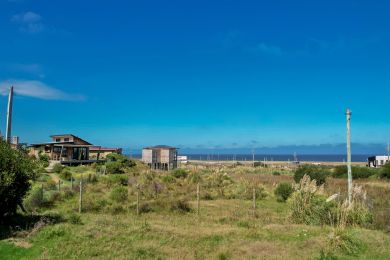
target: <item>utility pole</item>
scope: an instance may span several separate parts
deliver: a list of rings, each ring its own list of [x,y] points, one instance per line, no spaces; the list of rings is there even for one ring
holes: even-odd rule
[[[255,167],[255,151],[253,148],[252,153],[252,166]]]
[[[348,177],[348,202],[350,206],[352,202],[352,178],[351,159],[351,139],[350,122],[352,113],[350,109],[348,108],[346,112],[347,128],[347,157]]]
[[[11,142],[11,138],[12,122],[12,115],[13,97],[13,86],[11,86],[8,99],[7,117],[6,126],[6,133],[5,140],[9,143]]]

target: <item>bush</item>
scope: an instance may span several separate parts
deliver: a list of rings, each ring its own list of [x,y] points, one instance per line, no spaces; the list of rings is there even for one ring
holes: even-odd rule
[[[255,162],[254,165],[256,167],[269,167],[267,165],[262,162]]]
[[[203,200],[213,200],[214,199],[210,193],[206,192],[201,196],[202,201]]]
[[[139,212],[142,213],[147,213],[153,211],[153,210],[150,204],[148,203],[144,203],[140,204],[139,208]]]
[[[74,196],[75,192],[73,190],[72,191],[70,187],[65,187],[63,188],[64,198],[67,199],[72,198]]]
[[[61,173],[61,171],[62,171],[64,167],[59,163],[58,163],[54,165],[52,170],[53,170],[54,173]]]
[[[172,171],[172,176],[176,178],[186,178],[188,176],[188,172],[184,169],[174,169],[176,170]]]
[[[43,192],[41,187],[36,186],[31,190],[29,192],[26,197],[24,201],[24,205],[25,209],[31,212],[35,212],[38,209],[44,206],[44,201]]]
[[[374,169],[366,167],[361,167],[353,166],[352,169],[352,175],[354,179],[359,179],[368,178],[372,176],[377,174],[377,169]],[[331,175],[336,178],[347,178],[348,170],[347,171],[347,166],[343,165],[344,166],[339,166],[335,167],[335,168]]]
[[[108,211],[112,214],[114,215],[119,214],[125,212],[125,210],[123,206],[116,204],[112,204],[114,205],[110,205],[108,208]]]
[[[202,182],[202,178],[201,175],[197,172],[191,172],[189,176],[189,181],[192,183],[198,183]]]
[[[82,217],[78,214],[72,213],[68,216],[68,219],[69,223],[77,225],[79,225],[83,224],[81,218]]]
[[[119,203],[121,202],[125,202],[128,198],[128,192],[126,188],[124,187],[117,187],[113,189],[110,194],[110,199],[114,201]]]
[[[308,165],[304,165],[300,167],[295,171],[294,175],[294,179],[297,184],[301,179],[302,179],[304,175],[308,175],[312,180],[316,180],[317,185],[321,185],[325,183],[326,179],[326,177],[330,175],[329,171],[325,168],[320,166]]]
[[[59,173],[61,179],[66,180],[70,180],[72,177],[72,173],[67,169],[63,169],[60,173],[60,175]]]
[[[367,196],[362,187],[354,185],[352,192],[352,203],[350,206],[347,201],[336,203],[337,195],[336,197],[332,196],[327,199],[323,193],[323,186],[319,187],[316,185],[315,180],[311,181],[309,176],[305,175],[297,186],[295,191],[291,196],[290,201],[291,215],[292,219],[295,223],[316,225],[331,224],[343,229],[348,226],[366,226],[372,223],[372,215],[367,206]]]
[[[325,196],[323,195],[323,191],[322,187],[318,187],[315,180],[311,180],[308,175],[304,175],[304,177],[300,181],[296,188],[296,190],[291,196],[290,201],[291,217],[294,222],[300,224],[313,224],[311,225],[329,224],[332,219],[329,219],[329,213],[335,211],[336,203],[332,201],[328,203]]]
[[[162,177],[162,181],[165,183],[174,183],[176,180],[173,176],[169,175],[165,175]]]
[[[174,200],[170,201],[170,210],[173,211],[184,213],[186,212],[190,212],[191,210],[191,209],[187,201],[179,199],[180,200]]]
[[[34,174],[35,165],[33,160],[20,150],[12,149],[10,145],[4,141],[0,139],[0,214],[0,219],[7,215],[15,215],[18,205],[22,207],[23,199],[30,188],[29,180],[33,178]]]
[[[274,176],[278,176],[282,174],[281,173],[277,171],[274,171],[273,174]]]
[[[107,162],[115,162],[119,163],[119,165],[123,168],[128,167],[130,168],[136,166],[136,165],[135,161],[131,160],[125,156],[120,154],[115,153],[111,153],[106,156]]]
[[[380,178],[385,178],[390,179],[390,163],[386,163],[380,171]]]
[[[124,173],[124,171],[120,162],[114,161],[108,161],[106,164],[106,172],[109,174],[120,174]]]
[[[129,177],[127,175],[123,174],[113,174],[115,175],[111,175],[101,176],[99,179],[100,181],[105,184],[109,187],[120,185],[125,186],[129,185],[128,184]]]
[[[38,156],[38,160],[41,165],[41,166],[45,168],[49,166],[49,156],[45,153],[41,151],[42,152],[39,152]]]
[[[335,252],[339,252],[347,255],[356,257],[362,252],[364,247],[363,243],[350,232],[344,229],[335,228],[328,237],[327,241],[328,247],[328,251],[322,251],[321,254],[322,259],[338,259],[334,255]]]
[[[287,200],[293,192],[294,191],[292,186],[290,183],[284,182],[279,184],[278,185],[276,189],[275,188],[274,194],[276,195],[277,199],[279,202],[283,202],[287,201]]]
[[[48,194],[46,204],[47,202],[48,206],[50,206],[54,205],[54,203],[61,200],[61,193],[57,191],[52,191],[50,192],[45,192]]]

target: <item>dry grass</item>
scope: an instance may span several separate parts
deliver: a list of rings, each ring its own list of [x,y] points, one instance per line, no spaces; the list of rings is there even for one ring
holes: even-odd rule
[[[175,212],[161,206],[158,201],[180,198],[187,198],[192,209],[196,209],[196,184],[187,179],[177,179],[172,183],[161,182],[165,173],[157,173],[157,182],[163,184],[162,190],[157,194],[153,192],[145,192],[141,197],[141,203],[149,203],[154,211],[136,216],[135,211],[135,193],[129,187],[129,198],[119,205],[123,210],[113,212],[113,206],[119,206],[110,200],[109,193],[117,185],[102,181],[86,184],[84,198],[85,211],[81,216],[82,225],[66,222],[44,227],[30,236],[19,245],[14,243],[23,253],[15,254],[15,248],[11,248],[6,242],[0,240],[0,256],[19,256],[26,259],[47,259],[51,258],[68,259],[114,259],[257,259],[261,258],[272,259],[312,259],[320,256],[320,251],[328,246],[327,238],[333,229],[329,226],[313,226],[291,223],[288,218],[290,211],[287,203],[278,203],[273,195],[273,190],[280,182],[293,182],[291,171],[283,170],[281,175],[273,175],[274,170],[253,168],[245,166],[235,167],[216,167],[205,166],[195,170],[204,176],[213,175],[212,184],[202,183],[201,195],[207,192],[216,194],[212,200],[200,200],[200,214],[198,218],[195,210],[187,213]],[[359,252],[359,257],[369,259],[385,259],[390,253],[390,236],[380,231],[355,228],[348,228],[356,233],[356,237],[366,245],[366,249]],[[256,202],[256,215],[253,214],[252,200],[242,197],[231,197],[217,195],[221,182],[226,193],[234,191],[235,185],[246,183],[264,186],[268,196]],[[51,210],[67,217],[78,208],[77,195],[70,198],[59,200]],[[380,192],[372,193],[376,190],[388,189],[387,185],[373,181],[365,181],[368,197],[378,198]],[[346,182],[342,180],[329,179],[325,189],[325,193],[334,194],[346,186]],[[219,183],[218,178],[226,174],[232,181],[224,178]],[[143,182],[145,189],[155,182]],[[23,249],[23,245],[30,246]]]

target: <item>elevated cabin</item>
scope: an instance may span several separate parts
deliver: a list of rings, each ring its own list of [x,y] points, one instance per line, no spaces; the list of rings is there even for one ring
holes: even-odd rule
[[[120,148],[108,148],[97,146],[93,146],[89,148],[89,153],[90,159],[100,160],[102,159],[106,159],[107,155],[114,153],[121,154],[122,154],[122,149]]]
[[[147,147],[143,148],[142,153],[142,161],[148,165],[151,169],[165,170],[169,170],[177,168],[177,148],[164,145],[156,145],[158,146]]]
[[[368,158],[368,165],[366,166],[376,168],[384,166],[386,163],[390,162],[390,157],[388,156],[382,155],[384,156],[373,156]]]
[[[98,160],[90,160],[89,153],[89,149],[94,145],[74,135],[70,134],[62,134],[60,135],[54,135],[50,136],[52,140],[51,142],[35,144],[30,145],[30,154],[38,157],[40,153],[44,153],[48,156],[50,161],[57,161],[63,164],[73,165],[91,163],[100,161]]]

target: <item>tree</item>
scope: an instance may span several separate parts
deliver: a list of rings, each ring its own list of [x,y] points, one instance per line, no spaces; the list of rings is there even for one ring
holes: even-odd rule
[[[0,218],[7,216],[14,215],[16,212],[18,204],[23,209],[22,203],[23,199],[30,187],[29,180],[33,178],[35,166],[34,161],[27,156],[27,154],[20,150],[12,149],[10,145],[4,141],[0,139]]]
[[[294,174],[294,179],[297,183],[301,180],[304,175],[308,175],[311,179],[315,179],[317,183],[317,185],[321,185],[325,183],[326,177],[330,174],[329,170],[323,167],[312,165],[303,165],[298,168]]]

